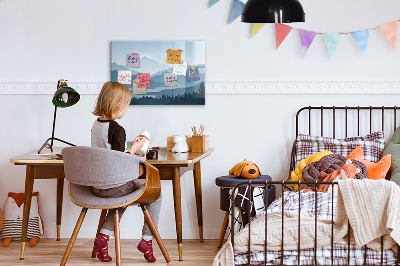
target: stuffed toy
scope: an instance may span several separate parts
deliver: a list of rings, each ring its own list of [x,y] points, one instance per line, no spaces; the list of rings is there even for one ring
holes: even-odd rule
[[[303,181],[302,172],[306,165],[308,165],[310,163],[318,161],[323,157],[327,155],[334,154],[330,151],[326,150],[319,152],[310,156],[305,159],[301,160],[296,168],[291,172],[290,181],[299,181],[299,180]],[[298,185],[293,184],[291,185],[294,189],[294,191],[298,191]]]
[[[261,173],[258,166],[254,163],[250,161],[247,161],[247,157],[244,161],[237,163],[229,172],[230,175],[234,175],[238,177],[240,176],[241,177],[251,179],[256,178],[261,175]]]
[[[3,246],[5,247],[9,246],[11,240],[21,240],[24,200],[24,193],[16,193],[10,192],[4,209],[4,218],[3,227],[1,231],[1,235],[3,240]],[[38,192],[34,192],[32,195],[31,205],[28,226],[27,239],[30,239],[29,245],[34,247],[42,234],[43,236],[43,224],[39,215],[38,208]]]
[[[176,145],[172,148],[172,152],[176,152],[179,153],[184,152],[188,152],[189,150],[189,148],[186,141],[186,137],[185,136],[181,136],[177,135],[178,136],[175,136],[173,140],[175,144]]]
[[[363,159],[363,151],[361,146],[359,146],[353,150],[348,156],[349,159],[355,159],[365,164],[368,170],[368,179],[373,179],[375,180],[384,179],[389,170],[391,166],[391,154],[388,154],[382,158],[379,162],[375,163],[367,161]]]
[[[325,174],[324,172],[320,172],[322,177],[326,177],[321,181],[326,182],[331,182],[337,179],[342,180],[346,178],[354,178],[357,174],[361,172],[361,170],[355,166],[349,158],[344,165],[338,170],[336,170],[329,174]],[[327,184],[323,185],[319,185],[318,192],[329,192],[330,189],[331,191],[331,185]]]

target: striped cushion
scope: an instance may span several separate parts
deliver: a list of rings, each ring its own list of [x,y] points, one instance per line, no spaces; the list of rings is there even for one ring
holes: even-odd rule
[[[327,137],[314,136],[299,134],[296,140],[296,155],[295,160],[296,166],[303,159],[316,153],[324,150],[328,150],[334,153],[343,155],[347,157],[350,152],[358,146],[362,146],[364,153],[364,159],[371,162],[377,162],[380,160],[384,147],[384,135],[383,131],[377,131],[379,132],[372,133],[363,137],[354,137],[342,139],[335,139]]]
[[[13,240],[21,240],[22,224],[22,218],[19,218],[15,220],[4,220],[3,227],[1,233],[3,239],[6,238],[10,238]],[[34,237],[40,238],[40,237],[39,217],[33,217],[29,219],[28,226],[27,239],[30,239]]]

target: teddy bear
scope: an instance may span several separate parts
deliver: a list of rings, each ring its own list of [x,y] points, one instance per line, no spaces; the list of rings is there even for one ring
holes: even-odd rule
[[[5,247],[9,246],[10,242],[13,240],[21,240],[22,226],[23,215],[24,201],[24,193],[17,193],[9,192],[6,204],[4,210],[4,215],[3,226],[1,230],[1,234],[3,241],[3,246]],[[33,192],[32,195],[31,206],[28,225],[27,239],[30,239],[29,246],[35,246],[40,237],[43,233],[44,230],[43,225],[41,218],[39,214],[38,205],[38,200],[37,200],[39,192]]]
[[[175,144],[176,145],[172,148],[172,152],[176,152],[179,153],[184,152],[188,152],[189,150],[189,148],[186,141],[186,137],[184,136],[176,135],[173,140]]]
[[[261,173],[258,166],[254,163],[250,161],[247,161],[247,157],[244,161],[237,163],[229,172],[230,175],[234,175],[238,177],[240,176],[241,177],[251,179],[256,178],[261,175]]]

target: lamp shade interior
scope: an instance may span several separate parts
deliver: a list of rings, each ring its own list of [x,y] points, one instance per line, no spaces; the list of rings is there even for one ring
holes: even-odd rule
[[[305,22],[305,16],[303,8],[301,4],[298,0],[249,0],[245,5],[242,14],[242,22],[253,23],[280,23],[301,22]]]
[[[54,106],[63,108],[65,107],[69,107],[75,104],[79,101],[80,97],[79,93],[77,91],[70,87],[66,84],[61,84],[58,89],[54,94],[53,97],[52,102]]]

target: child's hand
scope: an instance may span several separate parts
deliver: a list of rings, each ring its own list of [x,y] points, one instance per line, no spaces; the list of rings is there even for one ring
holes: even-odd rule
[[[137,151],[144,145],[147,140],[144,138],[142,138],[136,137],[134,141],[132,142],[131,147],[129,150],[129,151],[131,154],[135,154],[136,152]]]
[[[149,151],[149,150],[148,148],[145,154],[135,154],[137,153],[133,154],[139,157],[145,157]]]

